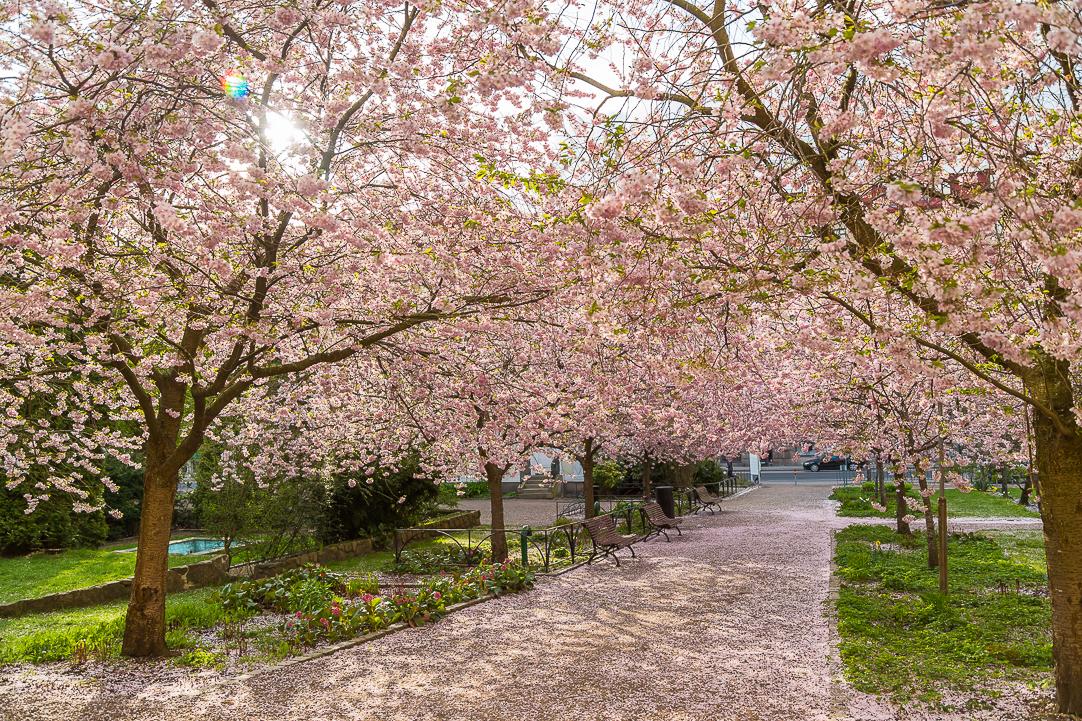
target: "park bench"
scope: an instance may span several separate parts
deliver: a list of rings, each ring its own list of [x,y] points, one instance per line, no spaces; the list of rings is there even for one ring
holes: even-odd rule
[[[590,558],[589,563],[593,562],[599,553],[604,557],[611,557],[617,566],[621,565],[615,552],[624,547],[629,549],[633,558],[635,554],[632,544],[639,539],[635,536],[626,536],[618,533],[613,515],[607,514],[588,519],[583,523],[589,534],[594,546],[594,551]]]
[[[715,514],[713,508],[721,509],[720,505],[722,498],[710,493],[705,486],[695,486],[694,489],[696,497],[699,503],[699,510],[706,509],[710,511],[711,515]]]
[[[648,502],[641,508],[643,516],[650,528],[649,532],[643,537],[644,541],[657,536],[664,536],[667,542],[671,540],[668,535],[667,530],[674,530],[680,535],[682,535],[678,520],[667,515],[658,502]]]

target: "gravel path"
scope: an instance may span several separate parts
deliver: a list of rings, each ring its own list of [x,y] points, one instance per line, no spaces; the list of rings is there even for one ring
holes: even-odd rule
[[[306,663],[271,670],[242,681],[151,667],[141,672],[105,670],[92,677],[65,674],[59,666],[0,672],[0,717],[10,721],[62,719],[285,720],[562,721],[566,719],[608,721],[859,721],[945,719],[1027,719],[1013,707],[955,717],[896,711],[837,682],[832,621],[828,618],[830,531],[845,522],[834,517],[828,488],[811,486],[762,488],[727,503],[725,513],[689,519],[683,538],[640,545],[640,559],[624,561],[620,569],[605,561],[543,582],[535,591],[470,607],[437,624],[392,635]]]
[[[556,518],[557,503],[555,499],[528,499],[506,498],[504,502],[504,528],[519,528],[524,525],[528,525],[536,527],[546,527],[552,525]],[[491,507],[489,499],[485,498],[477,499],[460,499],[457,507],[463,510],[479,510],[481,515],[480,520],[481,524],[491,524]]]

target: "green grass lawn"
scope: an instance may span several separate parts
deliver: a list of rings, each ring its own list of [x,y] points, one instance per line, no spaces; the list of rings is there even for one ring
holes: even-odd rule
[[[993,693],[996,680],[1008,678],[1037,683],[1045,681],[1052,667],[1051,642],[1051,616],[1042,538],[1039,532],[989,532],[952,536],[948,544],[950,595],[943,596],[938,593],[938,571],[927,569],[924,536],[900,537],[887,526],[852,526],[838,533],[835,560],[841,584],[837,607],[841,657],[846,678],[860,691],[889,694],[900,704],[916,699],[939,704],[941,692],[948,688],[960,691],[980,689],[982,694]]]
[[[84,644],[93,656],[101,658],[116,657],[119,653],[122,638],[126,601],[119,601],[101,605],[12,618],[0,618],[0,665],[21,662],[45,662],[71,659],[80,644]],[[225,620],[226,614],[218,603],[212,601],[217,589],[207,588],[170,595],[167,602],[167,643],[171,649],[189,648],[192,644],[187,634],[189,630],[208,628]]]
[[[136,554],[103,549],[70,549],[58,554],[39,553],[27,556],[0,558],[0,603],[4,603],[97,585],[111,581],[131,577],[134,572]],[[205,560],[210,556],[170,555],[169,562],[170,567]]]
[[[1040,518],[1038,513],[996,493],[973,491],[966,493],[948,488],[946,492],[948,517],[983,517],[988,518],[1027,517]],[[875,498],[874,492],[856,485],[845,487],[836,487],[829,498],[842,502],[837,515],[849,517],[876,517],[893,518],[895,514],[895,501],[893,488],[888,488],[887,512],[878,512],[870,505]],[[920,514],[922,505],[918,494],[915,490],[910,492],[910,508],[917,508],[916,516]],[[934,508],[938,502],[938,492],[930,498]],[[1017,499],[1019,493],[1018,489],[1012,489],[1014,493],[1013,498]]]

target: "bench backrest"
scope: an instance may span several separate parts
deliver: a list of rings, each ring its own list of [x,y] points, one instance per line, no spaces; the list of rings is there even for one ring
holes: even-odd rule
[[[700,501],[707,502],[713,502],[717,500],[717,497],[710,493],[705,486],[695,486],[694,489]]]
[[[620,539],[616,532],[616,526],[614,518],[610,515],[606,514],[589,519],[585,521],[584,525],[595,544],[602,545],[610,545]]]
[[[667,515],[658,502],[650,502],[643,505],[643,510],[647,517],[654,526],[665,526],[672,525],[675,520]]]

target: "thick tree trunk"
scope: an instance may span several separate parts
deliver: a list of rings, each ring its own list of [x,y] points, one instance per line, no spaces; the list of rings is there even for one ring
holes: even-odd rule
[[[926,535],[928,551],[928,568],[938,568],[938,535],[936,531],[936,516],[931,504],[928,487],[926,471],[922,468],[917,470],[917,474],[926,526]]]
[[[1059,411],[1059,416],[1073,433],[1066,435],[1057,430],[1050,421],[1041,414],[1035,414],[1034,423],[1037,468],[1040,480],[1040,505],[1044,530],[1053,621],[1053,648],[1058,707],[1060,712],[1082,716],[1082,439],[1070,415],[1071,398],[1068,389],[1063,389],[1060,398],[1053,397],[1049,405]]]
[[[490,494],[491,522],[491,528],[494,529],[490,540],[493,562],[502,562],[507,560],[508,554],[506,535],[502,532],[495,529],[503,529],[505,525],[503,509],[502,484],[505,469],[492,462],[486,462],[484,466]]]
[[[583,470],[583,474],[584,482],[583,486],[584,514],[585,518],[591,518],[595,515],[594,510],[595,499],[594,492],[594,477],[595,451],[593,438],[587,438],[584,443],[583,449],[583,453],[579,460]]]
[[[166,579],[168,567],[168,549],[177,483],[177,473],[164,473],[156,453],[150,452],[146,461],[135,571],[126,618],[122,651],[123,655],[136,657],[157,656],[165,654],[165,617]]]

